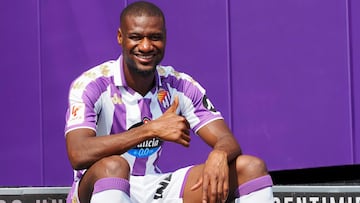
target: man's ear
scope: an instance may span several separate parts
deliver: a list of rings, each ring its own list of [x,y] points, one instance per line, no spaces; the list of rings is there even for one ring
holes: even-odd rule
[[[117,35],[117,40],[120,46],[121,45],[122,45],[123,36],[122,35],[121,28],[118,28]]]

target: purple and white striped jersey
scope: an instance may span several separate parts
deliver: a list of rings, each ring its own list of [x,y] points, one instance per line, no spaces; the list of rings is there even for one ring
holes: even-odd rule
[[[179,96],[179,106],[177,110],[178,114],[184,116],[188,121],[192,130],[196,132],[204,125],[216,119],[222,119],[220,112],[216,111],[207,97],[203,88],[194,80],[189,75],[175,71],[171,66],[164,66],[158,65],[156,75],[156,84],[144,97],[127,86],[123,73],[122,60],[122,56],[117,60],[109,61],[95,67],[85,72],[72,83],[69,94],[69,105],[66,117],[66,122],[65,133],[78,128],[88,128],[96,131],[97,136],[101,136],[123,132],[137,126],[160,117],[172,103],[175,95]],[[160,156],[163,141],[156,138],[153,138],[137,145],[132,149],[122,155],[129,163],[132,175],[142,175],[156,173],[162,173],[157,166],[157,162]],[[81,175],[82,171],[78,171],[76,176]]]

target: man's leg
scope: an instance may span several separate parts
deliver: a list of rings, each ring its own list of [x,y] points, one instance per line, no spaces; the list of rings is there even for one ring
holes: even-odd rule
[[[235,191],[231,193],[235,199],[235,203],[241,202],[242,203],[251,203],[255,202],[260,203],[274,203],[273,197],[272,186],[273,185],[271,177],[268,174],[267,169],[265,163],[261,159],[251,156],[244,155],[238,157],[236,161],[235,167],[232,165],[234,173],[232,173],[233,178],[237,180],[238,184]]]
[[[85,203],[91,202],[92,203],[104,202],[111,203],[126,202],[130,202],[129,192],[130,188],[129,181],[129,166],[126,160],[120,156],[115,155],[115,156],[106,157],[93,164],[86,172],[82,178],[78,190],[80,202]]]
[[[234,162],[230,164],[229,169],[229,185],[230,189],[229,193],[228,202],[232,200],[239,201],[240,198],[242,203],[269,203],[273,203],[273,196],[271,187],[272,185],[271,179],[267,171],[265,164],[261,159],[252,156],[240,155]],[[189,190],[199,179],[202,175],[203,165],[199,165],[192,168],[189,172],[184,191],[184,202],[201,202],[202,193],[202,189],[201,187],[194,191]]]

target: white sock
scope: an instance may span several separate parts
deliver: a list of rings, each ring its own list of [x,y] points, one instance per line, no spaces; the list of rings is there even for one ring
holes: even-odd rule
[[[94,184],[94,188],[92,196],[90,203],[102,203],[106,202],[107,203],[131,203],[130,197],[130,186],[129,181],[125,179],[112,177],[113,178],[106,178],[100,179]]]
[[[238,190],[236,192],[235,197],[236,195],[235,203],[274,203],[272,187],[273,184],[270,175],[266,175],[247,182],[239,186]]]

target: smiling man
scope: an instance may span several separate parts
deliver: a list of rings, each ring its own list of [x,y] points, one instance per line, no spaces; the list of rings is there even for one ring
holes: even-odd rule
[[[164,56],[166,41],[166,31],[164,14],[155,4],[141,1],[128,5],[121,14],[117,38],[123,52],[117,60],[105,62],[85,72],[72,83],[69,95],[69,104],[66,117],[67,121],[65,129],[67,150],[70,162],[74,170],[74,182],[66,202],[118,203],[131,202],[147,203],[152,202],[228,202],[232,201],[244,203],[273,203],[272,183],[264,162],[259,158],[241,154],[240,147],[218,111],[214,107],[206,96],[205,89],[187,74],[178,72],[173,67],[159,65]],[[162,173],[157,163],[161,156],[163,142],[174,142],[187,147],[191,143],[190,131],[194,132],[212,148],[205,163],[182,168],[170,173]]]

